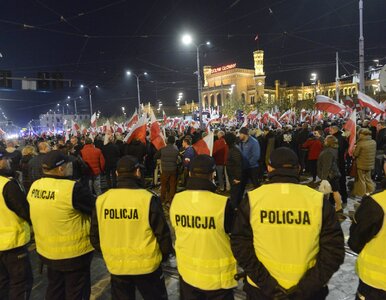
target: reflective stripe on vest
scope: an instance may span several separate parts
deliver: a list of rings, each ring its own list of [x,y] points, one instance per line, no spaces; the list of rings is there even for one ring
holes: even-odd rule
[[[322,221],[323,194],[300,184],[276,183],[262,186],[248,193],[249,197],[250,211],[250,222],[252,229],[255,252],[257,257],[282,287],[288,289],[297,284],[307,270],[316,264],[316,257],[319,251],[319,237]],[[249,278],[247,278],[248,282],[254,286],[257,285]]]
[[[7,177],[0,176],[0,241],[0,251],[3,251],[12,249],[26,245],[30,239],[30,227],[28,223],[17,215],[7,207],[3,196],[3,192],[5,185],[10,181]]]
[[[376,236],[372,240],[368,242],[360,253],[357,260],[356,269],[358,275],[361,280],[365,283],[377,289],[381,289],[386,291],[386,217],[384,217],[382,227]],[[382,208],[386,216],[386,191],[382,192],[378,193],[371,196]]]
[[[229,237],[224,230],[224,215],[227,198],[208,191],[196,191],[188,190],[175,195],[170,210],[171,223],[175,231],[176,238],[175,247],[178,270],[184,281],[193,286],[203,290],[208,290],[227,289],[235,287],[237,283],[234,279],[234,275],[237,273],[235,260],[230,247],[230,241]]]
[[[149,222],[149,215],[151,199],[153,195],[148,191],[141,189],[112,189],[98,197],[96,204],[101,250],[108,269],[111,274],[118,275],[135,275],[148,274],[155,271],[159,267],[162,257],[158,243]]]
[[[73,208],[72,199],[73,188],[76,181],[63,179],[43,178],[34,182],[31,187],[27,197],[30,207],[31,220],[34,228],[37,252],[44,257],[48,259],[57,260],[77,257],[87,253],[93,250],[91,245],[89,236],[90,230],[90,217],[85,215]]]

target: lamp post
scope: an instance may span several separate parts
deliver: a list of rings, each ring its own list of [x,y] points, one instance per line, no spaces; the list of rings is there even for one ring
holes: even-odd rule
[[[314,85],[315,91],[315,100],[316,102],[317,88],[317,74],[315,73],[311,73],[311,75],[310,80],[312,85]]]
[[[137,92],[138,108],[138,112],[140,112],[140,104],[141,102],[140,97],[140,93],[139,78],[142,76],[146,76],[149,74],[146,72],[138,74],[136,74],[130,71],[127,71],[126,74],[130,76],[132,75],[136,77],[137,83]]]
[[[199,117],[200,127],[202,127],[202,101],[201,97],[202,87],[201,77],[200,66],[200,47],[206,45],[206,46],[210,46],[210,42],[209,41],[205,43],[199,44],[198,45],[193,42],[193,40],[192,36],[188,34],[184,34],[182,37],[182,43],[186,45],[188,45],[193,44],[196,48],[196,52],[197,72],[198,94],[199,110]]]
[[[89,88],[91,87],[82,84],[80,87],[83,88],[87,88],[89,92],[88,95],[89,93],[89,97],[90,113],[90,117],[91,117],[93,113],[92,104],[92,90],[95,88],[99,88],[99,86],[97,85],[93,87]]]

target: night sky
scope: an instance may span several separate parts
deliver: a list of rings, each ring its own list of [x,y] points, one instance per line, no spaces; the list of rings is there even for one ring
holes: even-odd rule
[[[11,70],[13,77],[36,77],[37,72],[62,72],[65,78],[73,79],[73,87],[45,92],[31,91],[21,91],[20,83],[14,82],[12,90],[0,89],[0,106],[13,121],[21,125],[54,107],[69,96],[87,98],[87,92],[79,88],[81,83],[100,86],[93,99],[94,109],[101,110],[103,115],[108,116],[121,113],[121,107],[125,106],[129,114],[137,103],[136,79],[125,74],[127,69],[137,73],[148,72],[149,76],[141,81],[141,97],[143,101],[155,103],[158,98],[166,105],[175,103],[178,93],[183,91],[185,100],[197,99],[195,48],[182,45],[180,39],[184,32],[192,33],[196,42],[200,43],[210,40],[213,46],[209,48],[203,47],[201,65],[217,66],[236,62],[239,67],[253,68],[252,52],[258,48],[265,50],[265,70],[267,77],[267,85],[272,85],[275,79],[285,80],[292,85],[309,82],[310,72],[317,72],[322,82],[335,81],[335,52],[339,51],[341,61],[340,72],[349,74],[358,69],[358,0],[353,0],[198,0],[144,0],[140,1],[118,0],[67,0],[63,1],[33,0],[3,0],[0,5],[0,52],[3,56],[0,60],[0,70]],[[380,59],[383,65],[386,60],[386,0],[365,0],[364,20],[366,69],[372,65],[374,59]],[[89,112],[88,101],[83,100],[78,111]],[[258,34],[258,44],[254,38]]]

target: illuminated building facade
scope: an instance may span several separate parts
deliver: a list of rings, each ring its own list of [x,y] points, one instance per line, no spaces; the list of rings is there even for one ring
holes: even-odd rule
[[[264,58],[264,51],[258,50],[253,52],[254,64],[254,69],[237,68],[236,63],[219,67],[204,66],[203,70],[204,76],[204,83],[202,93],[202,101],[204,110],[210,107],[222,107],[227,101],[240,100],[244,103],[252,106],[260,101],[270,102],[271,103],[280,100],[289,100],[293,105],[298,101],[315,99],[316,94],[320,94],[328,96],[335,99],[336,87],[335,82],[329,83],[322,83],[318,80],[315,85],[304,85],[304,82],[299,86],[290,86],[275,79],[275,87],[269,87],[265,85]],[[340,98],[351,97],[357,94],[359,83],[355,83],[343,80],[339,82]],[[379,79],[366,80],[366,93],[370,95],[379,95],[375,99],[380,100]]]

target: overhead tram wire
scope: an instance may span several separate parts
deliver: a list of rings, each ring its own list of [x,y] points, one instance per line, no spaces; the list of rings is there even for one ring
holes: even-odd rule
[[[61,22],[64,22],[71,27],[80,33],[84,35],[85,33],[76,26],[70,23],[64,16],[53,9],[44,3],[39,0],[35,0],[39,5],[53,13],[55,15],[59,17]]]

